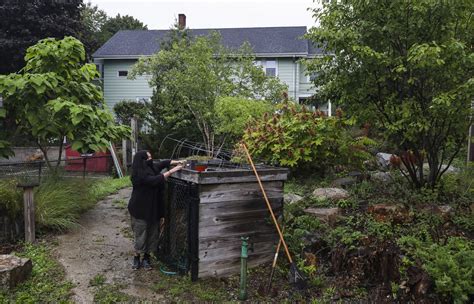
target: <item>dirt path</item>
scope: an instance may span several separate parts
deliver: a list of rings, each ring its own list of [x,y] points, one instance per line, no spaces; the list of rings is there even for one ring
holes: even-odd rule
[[[100,202],[96,206],[81,217],[80,223],[81,227],[58,237],[57,257],[66,270],[66,277],[75,284],[73,300],[78,303],[92,303],[96,287],[90,286],[90,280],[98,276],[106,277],[106,284],[117,284],[124,287],[120,291],[141,300],[154,301],[159,301],[161,297],[150,289],[157,277],[156,270],[146,272],[142,270],[136,271],[131,270],[132,242],[129,225],[129,218],[126,206],[131,193],[131,188],[126,188]]]

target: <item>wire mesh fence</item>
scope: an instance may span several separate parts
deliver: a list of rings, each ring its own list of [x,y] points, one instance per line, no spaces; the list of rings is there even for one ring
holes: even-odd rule
[[[165,196],[165,216],[163,234],[161,242],[160,259],[167,265],[168,271],[179,274],[186,274],[190,272],[193,279],[197,279],[197,266],[198,218],[198,209],[199,199],[197,189],[197,185],[174,178],[169,178],[167,184]]]
[[[84,178],[89,177],[101,177],[114,175],[115,169],[113,165],[113,161],[111,155],[101,156],[91,156],[85,155],[80,157],[74,157],[56,161],[47,162],[43,160],[16,162],[12,162],[0,163],[0,179],[15,179],[22,183],[37,183],[51,175],[54,175],[66,178],[71,177],[80,177]]]

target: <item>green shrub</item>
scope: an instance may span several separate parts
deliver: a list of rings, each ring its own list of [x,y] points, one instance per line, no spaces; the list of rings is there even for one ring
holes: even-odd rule
[[[427,241],[424,242],[416,238],[407,236],[408,237],[401,237],[398,242],[402,249],[415,259],[420,261],[423,268],[435,282],[436,292],[447,297],[451,297],[454,303],[466,303],[470,295],[474,295],[474,271],[473,267],[474,263],[474,242],[460,237],[450,237],[445,244],[434,243]]]
[[[272,113],[275,108],[274,104],[266,101],[258,100],[253,100],[240,97],[221,97],[215,104],[217,120],[216,133],[224,135],[233,143],[242,137],[246,126],[251,119],[255,119],[262,116],[265,113]]]
[[[20,214],[23,208],[22,203],[22,192],[20,188],[17,188],[17,182],[11,178],[6,180],[0,180],[0,209],[2,212],[6,212],[7,215],[13,218]]]
[[[297,169],[314,169],[323,173],[326,169],[338,166],[346,166],[361,168],[363,161],[370,157],[367,147],[375,142],[365,137],[352,138],[349,134],[348,129],[354,122],[341,117],[342,113],[338,111],[337,117],[325,117],[322,112],[312,112],[305,107],[289,102],[285,102],[279,105],[279,112],[272,115],[267,114],[251,123],[244,133],[244,140],[252,154],[274,164]]]

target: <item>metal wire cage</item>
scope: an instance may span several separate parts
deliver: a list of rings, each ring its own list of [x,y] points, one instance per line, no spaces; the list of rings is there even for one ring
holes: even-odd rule
[[[184,275],[191,272],[191,277],[193,281],[197,280],[198,274],[198,210],[199,198],[196,184],[184,181],[174,178],[168,178],[165,194],[165,217],[160,246],[160,260],[166,264],[170,272]]]

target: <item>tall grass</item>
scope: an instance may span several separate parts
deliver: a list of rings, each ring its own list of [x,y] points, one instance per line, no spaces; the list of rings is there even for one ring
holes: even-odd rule
[[[17,186],[17,182],[13,179],[6,180],[0,180],[0,211],[5,214],[12,218],[16,217],[21,213],[22,209],[22,204],[21,202],[22,198],[22,194],[21,190]]]
[[[62,231],[76,227],[80,216],[83,212],[93,207],[96,202],[121,189],[130,185],[130,180],[128,176],[120,179],[107,178],[99,180],[68,179],[68,180],[53,178],[48,179],[37,188],[35,197],[36,209],[36,221],[40,227],[49,229]]]

